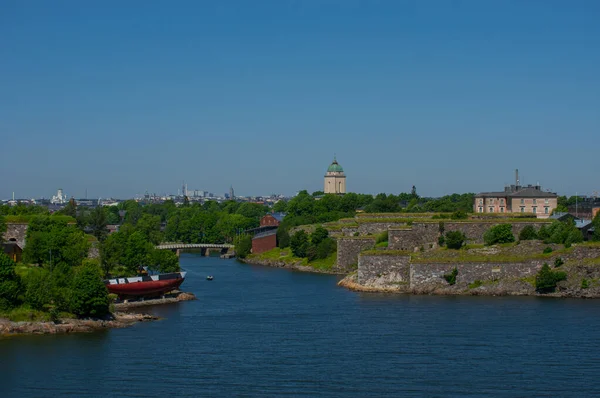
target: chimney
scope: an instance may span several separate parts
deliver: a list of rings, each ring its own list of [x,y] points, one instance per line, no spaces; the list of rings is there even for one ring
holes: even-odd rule
[[[517,168],[515,171],[516,186],[518,186],[516,187],[520,186],[519,176],[519,172]]]

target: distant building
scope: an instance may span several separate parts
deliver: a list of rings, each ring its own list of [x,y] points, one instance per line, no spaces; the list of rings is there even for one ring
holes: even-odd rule
[[[235,195],[234,190],[232,186],[230,186],[229,193],[229,197],[232,201],[233,200],[235,199]]]
[[[23,250],[22,249],[17,242],[11,241],[2,244],[4,252],[4,254],[11,258],[14,262],[21,262],[22,258],[22,254]]]
[[[346,194],[346,177],[344,171],[342,167],[337,161],[335,157],[332,163],[328,168],[326,174],[324,177],[324,194]]]
[[[58,189],[57,192],[57,194],[52,197],[51,202],[53,204],[63,204],[67,203],[68,199],[67,198],[64,194],[62,189]]]
[[[266,215],[261,218],[260,222],[260,226],[262,227],[271,226],[278,227],[283,220],[283,219],[286,215],[286,213],[272,213]]]
[[[473,211],[477,213],[532,213],[536,214],[538,218],[548,218],[557,206],[558,196],[556,193],[547,192],[542,190],[541,186],[535,185],[521,186],[518,176],[518,169],[516,172],[516,184],[505,187],[505,190],[500,192],[483,192],[475,195]]]

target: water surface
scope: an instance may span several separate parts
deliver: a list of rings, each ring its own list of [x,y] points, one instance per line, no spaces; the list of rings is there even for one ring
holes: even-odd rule
[[[26,336],[0,340],[0,397],[70,396],[74,397],[221,396],[393,397],[406,396],[545,396],[578,397],[595,396],[600,389],[600,319],[600,301],[594,300],[494,297],[408,296],[350,292],[335,285],[339,277],[240,264],[235,261],[184,253],[180,262],[189,274],[182,288],[197,294],[198,300],[147,309],[165,320],[138,324],[133,327],[85,334],[50,336]],[[214,281],[205,281],[206,275],[214,275]]]

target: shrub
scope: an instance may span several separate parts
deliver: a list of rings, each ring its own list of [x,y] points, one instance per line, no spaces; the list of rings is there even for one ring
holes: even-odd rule
[[[321,259],[325,259],[326,258],[337,250],[337,245],[335,241],[330,238],[326,238],[318,244],[316,248],[317,248],[317,258]]]
[[[287,228],[278,227],[277,232],[277,243],[279,248],[283,249],[289,247],[290,243],[290,236],[288,231]]]
[[[0,256],[0,310],[8,310],[17,306],[20,304],[19,296],[22,291],[22,287],[21,280],[15,272],[15,265],[16,265],[12,259],[2,253]]]
[[[500,243],[507,243],[514,242],[515,238],[512,232],[512,224],[499,224],[489,229],[484,235],[484,241],[487,246]]]
[[[536,291],[540,293],[547,293],[552,292],[555,290],[557,283],[568,278],[565,272],[556,271],[552,271],[547,263],[544,264],[536,276],[535,283]]]
[[[316,246],[321,243],[324,239],[328,238],[329,234],[327,230],[324,228],[320,226],[318,226],[315,230],[310,236],[310,240],[312,244]]]
[[[95,267],[87,266],[83,266],[78,271],[73,279],[72,283],[71,312],[80,317],[101,317],[105,315],[109,312],[109,301],[108,292],[99,272]]]
[[[580,230],[577,229],[573,222],[566,222],[554,221],[551,225],[538,233],[539,238],[543,239],[544,243],[569,244],[581,242],[583,241],[583,235]]]
[[[353,236],[356,237],[360,236],[359,232],[357,231],[358,232],[354,232]]]
[[[456,267],[455,267],[451,273],[443,275],[444,279],[448,282],[449,285],[454,285],[456,282],[456,278],[458,274],[458,271]]]
[[[564,263],[563,259],[561,257],[557,257],[554,262],[554,267],[556,268],[561,267]]]
[[[518,236],[519,240],[534,240],[538,239],[538,234],[534,226],[530,225],[526,225],[521,231]]]
[[[582,278],[581,287],[582,289],[586,289],[590,287],[590,284],[588,280],[584,278],[583,280]]]
[[[444,235],[440,235],[438,238],[438,244],[440,247],[444,246],[445,242],[445,238]]]
[[[445,230],[445,223],[442,221],[440,221],[438,225],[439,232],[442,236],[444,234]]]
[[[453,213],[452,214],[450,218],[454,220],[465,219],[469,218],[468,217],[468,214],[465,212],[460,210]]]
[[[242,235],[237,238],[234,245],[235,247],[236,256],[242,259],[247,257],[251,253],[252,245],[252,240],[251,236],[247,235]]]
[[[388,242],[389,238],[389,234],[388,231],[385,231],[383,232],[377,236],[376,240],[376,244],[384,242]]]
[[[307,257],[307,252],[309,245],[309,238],[307,234],[304,230],[298,230],[295,234],[291,236],[290,243],[290,247],[293,254],[297,257]]]
[[[553,252],[553,249],[551,247],[547,247],[543,250],[543,254],[549,254]]]
[[[464,244],[466,239],[466,237],[462,232],[458,231],[450,231],[446,233],[445,240],[446,245],[449,249],[453,249],[457,250],[461,248]]]

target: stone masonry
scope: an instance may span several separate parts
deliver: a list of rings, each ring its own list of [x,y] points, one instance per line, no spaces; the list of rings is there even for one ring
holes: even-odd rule
[[[375,248],[376,237],[363,237],[359,238],[347,237],[339,237],[337,240],[337,268],[344,269],[349,269],[358,263],[358,257],[361,251]]]

